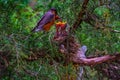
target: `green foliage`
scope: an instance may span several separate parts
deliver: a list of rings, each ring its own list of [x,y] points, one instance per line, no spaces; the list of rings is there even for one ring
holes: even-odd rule
[[[55,30],[54,25],[53,27],[50,31],[46,33],[42,32],[36,33],[31,33],[31,31],[38,21],[46,11],[52,7],[54,7],[58,10],[58,14],[62,17],[64,21],[66,21],[72,26],[80,10],[83,0],[32,0],[36,2],[36,4],[33,9],[30,5],[31,0],[0,0],[0,51],[9,51],[10,55],[10,63],[7,69],[7,73],[0,79],[3,80],[40,80],[38,79],[44,80],[48,80],[46,79],[53,80],[58,80],[62,79],[63,76],[67,74],[74,76],[76,76],[76,72],[72,64],[70,64],[67,66],[63,66],[63,63],[59,63],[59,65],[55,63],[51,66],[50,63],[51,59],[54,63],[54,58],[57,58],[56,57],[60,60],[62,60],[61,56],[62,56],[57,50],[56,46],[52,44],[52,40]],[[98,6],[98,0],[90,0],[88,7],[88,11],[89,10],[94,13],[102,19],[106,24],[105,26],[106,28],[105,30],[99,29],[101,30],[94,29],[91,25],[84,22],[81,24],[82,28],[77,29],[75,34],[81,44],[81,45],[85,45],[89,48],[88,49],[87,55],[97,55],[93,53],[97,50],[102,51],[106,51],[107,54],[116,52],[120,52],[120,34],[118,33],[113,33],[107,28],[110,28],[114,30],[119,30],[120,32],[120,13],[119,4],[116,3],[120,1],[118,0],[111,1],[117,6],[111,5],[113,4],[109,5],[113,8],[109,9],[105,6]],[[29,55],[34,53],[30,50],[38,51],[44,48],[48,51],[45,52],[49,52],[46,57],[38,59],[38,60],[31,62],[32,61],[27,61],[25,60]],[[97,73],[95,70],[91,71],[87,66],[88,75],[90,79],[93,80],[97,80]],[[37,72],[38,74],[39,75],[35,76],[30,75],[24,71],[24,68],[33,72]],[[85,77],[85,80],[91,80],[87,78],[88,77]]]
[[[95,14],[101,17],[102,16],[106,15],[104,14],[109,14],[110,13],[109,9],[104,6],[99,6],[101,7],[96,8],[94,11]]]

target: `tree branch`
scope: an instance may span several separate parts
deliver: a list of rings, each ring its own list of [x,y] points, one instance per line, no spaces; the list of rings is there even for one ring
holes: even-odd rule
[[[75,29],[81,24],[82,20],[83,17],[86,11],[88,2],[90,1],[88,0],[84,0],[81,10],[78,15],[78,16],[71,29],[70,28],[70,32]]]
[[[105,55],[100,57],[90,58],[83,58],[79,57],[79,59],[77,56],[71,59],[73,60],[70,60],[74,63],[82,65],[92,66],[100,64],[105,62],[119,60],[120,58],[120,54],[115,54],[117,55]],[[80,53],[77,54],[82,55]]]
[[[85,52],[86,54],[87,48],[88,47],[84,46],[80,48],[79,49],[80,45],[75,39],[72,35],[68,40],[69,43],[67,44],[66,43],[64,40],[62,43],[60,43],[59,51],[63,54],[67,55],[68,53],[67,52],[69,52],[69,57],[70,55],[69,59],[70,58],[69,60],[71,61],[65,61],[68,62],[72,62],[76,64],[83,65],[91,66],[99,64],[110,61],[111,63],[111,61],[120,60],[120,53],[116,53],[115,55],[106,55],[99,57],[86,57]],[[69,45],[69,51],[68,51],[67,46],[68,45]]]

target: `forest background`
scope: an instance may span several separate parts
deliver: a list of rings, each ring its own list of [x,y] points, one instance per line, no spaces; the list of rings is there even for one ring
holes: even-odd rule
[[[77,17],[77,16],[81,9],[84,0],[0,0],[0,76],[1,80],[48,80],[46,79],[53,80],[64,80],[69,76],[67,75],[72,76],[73,80],[75,79],[77,75],[77,71],[75,68],[74,64],[70,63],[66,66],[64,66],[64,61],[61,60],[63,56],[64,55],[60,54],[56,47],[51,41],[55,32],[55,28],[54,25],[48,33],[38,32],[40,33],[30,33],[34,26],[35,27],[37,23],[46,11],[53,7],[57,9],[58,13],[64,21],[65,21],[71,26],[73,25]],[[81,45],[86,45],[88,48],[86,55],[89,56],[87,55],[101,56],[107,54],[113,54],[120,51],[120,0],[89,0],[87,7],[86,13],[83,18],[86,19],[86,16],[90,15],[94,15],[95,16],[95,20],[89,20],[91,21],[83,20],[82,22],[76,30],[74,34],[78,41]],[[82,78],[86,80],[107,80],[108,78],[109,77],[103,75],[100,71],[96,70],[96,68],[85,66],[84,69],[85,67],[84,73]],[[43,53],[47,54],[45,56],[41,55],[38,54]],[[56,62],[56,58],[62,62]],[[120,71],[117,72],[120,74]]]

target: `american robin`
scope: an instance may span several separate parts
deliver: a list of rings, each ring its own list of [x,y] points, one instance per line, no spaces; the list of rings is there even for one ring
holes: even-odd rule
[[[37,24],[36,27],[31,31],[33,32],[37,32],[42,30],[45,31],[49,31],[52,25],[54,24],[55,20],[60,19],[60,18],[57,14],[57,10],[55,8],[51,8],[48,12],[45,13],[41,19]]]

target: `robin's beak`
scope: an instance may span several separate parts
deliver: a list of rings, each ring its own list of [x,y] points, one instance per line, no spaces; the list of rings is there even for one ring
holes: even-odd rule
[[[55,17],[56,20],[61,18],[57,15]]]
[[[55,20],[63,21],[62,20],[62,18],[60,16],[56,15]]]

